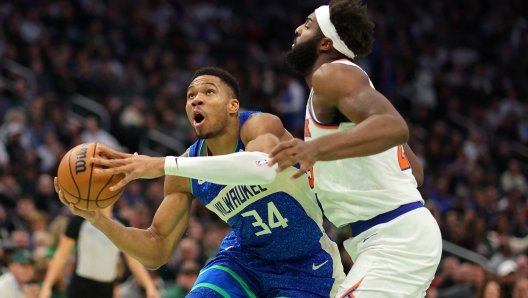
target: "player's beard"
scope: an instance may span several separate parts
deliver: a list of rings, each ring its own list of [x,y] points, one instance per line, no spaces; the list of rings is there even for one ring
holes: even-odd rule
[[[317,50],[317,44],[321,38],[319,35],[315,35],[315,36],[305,42],[296,44],[292,49],[285,54],[285,59],[288,66],[296,73],[301,75],[305,77],[310,74],[316,61],[318,57]]]

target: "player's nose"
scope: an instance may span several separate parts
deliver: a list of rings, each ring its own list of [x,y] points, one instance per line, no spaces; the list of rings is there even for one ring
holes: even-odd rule
[[[193,106],[203,105],[204,101],[205,100],[203,100],[201,95],[197,95],[191,102],[192,106],[195,107]]]
[[[303,25],[298,26],[295,30],[295,34],[296,36],[300,36],[302,32]]]

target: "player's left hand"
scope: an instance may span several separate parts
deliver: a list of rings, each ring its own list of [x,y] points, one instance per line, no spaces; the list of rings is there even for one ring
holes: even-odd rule
[[[102,153],[110,159],[100,158],[91,158],[91,161],[95,164],[107,167],[106,169],[99,168],[95,170],[96,173],[113,175],[122,173],[126,176],[116,184],[110,187],[110,190],[113,191],[121,188],[131,181],[137,179],[153,179],[164,175],[165,171],[164,167],[165,163],[165,157],[151,157],[144,155],[122,153],[105,148]]]
[[[301,177],[307,170],[315,164],[318,151],[314,144],[298,139],[293,139],[291,140],[279,143],[270,153],[269,155],[272,159],[268,166],[273,166],[276,162],[278,165],[277,172],[281,172],[285,169],[298,163],[300,164],[300,169],[290,178],[295,179]]]

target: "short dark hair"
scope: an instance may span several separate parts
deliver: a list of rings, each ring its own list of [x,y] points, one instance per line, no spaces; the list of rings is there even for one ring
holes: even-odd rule
[[[347,46],[356,56],[361,57],[368,55],[371,51],[374,40],[374,23],[368,19],[367,10],[367,6],[362,4],[362,0],[332,0],[329,5],[330,11],[330,19],[336,30],[339,36]]]
[[[231,89],[233,98],[239,99],[239,85],[236,79],[232,74],[225,70],[217,67],[205,67],[196,71],[193,76],[191,82],[199,76],[208,75],[217,77]]]

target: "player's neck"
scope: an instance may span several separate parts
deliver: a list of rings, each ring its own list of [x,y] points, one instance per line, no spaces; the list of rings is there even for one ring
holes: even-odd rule
[[[334,53],[330,53],[328,54],[324,53],[320,55],[319,56],[313,66],[312,70],[309,75],[305,77],[305,80],[310,88],[312,87],[312,79],[313,75],[323,64],[330,63],[332,62],[344,58]]]
[[[209,156],[218,155],[223,155],[233,153],[238,142],[239,136],[239,126],[240,120],[237,116],[237,118],[229,121],[223,133],[213,138],[205,140]]]

